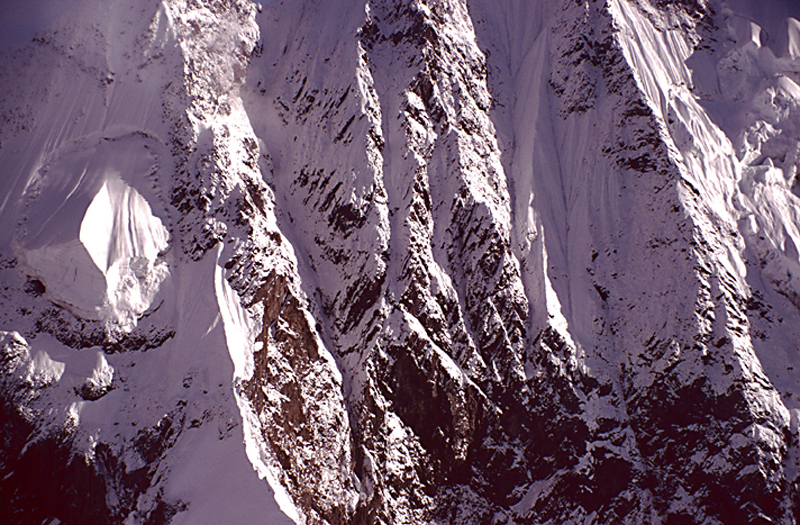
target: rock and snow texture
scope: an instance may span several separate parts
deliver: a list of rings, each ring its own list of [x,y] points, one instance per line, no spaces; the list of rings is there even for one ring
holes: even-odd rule
[[[8,51],[2,63],[2,221],[2,307],[3,427],[0,492],[2,520],[9,523],[291,523],[296,513],[292,500],[260,457],[257,442],[236,387],[252,373],[256,309],[245,310],[221,268],[234,254],[248,253],[248,269],[236,268],[243,281],[256,286],[269,270],[291,274],[292,254],[280,241],[269,206],[269,193],[254,162],[257,146],[236,94],[257,35],[256,6],[246,2],[207,5],[145,1],[89,3],[26,46]]]
[[[306,0],[258,6],[246,0],[114,0],[85,6],[0,60],[0,368],[0,503],[0,519],[12,523],[516,523],[794,523],[799,519],[800,311],[800,26],[790,0],[768,12],[749,0],[667,2],[651,0]]]

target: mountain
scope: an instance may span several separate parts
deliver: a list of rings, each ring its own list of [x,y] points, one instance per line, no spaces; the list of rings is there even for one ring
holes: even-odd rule
[[[800,9],[790,0],[759,3],[749,0],[300,0],[260,6],[247,0],[86,0],[81,7],[0,58],[0,438],[0,522],[12,524],[296,523],[300,524],[795,523],[800,519],[800,374],[800,151]]]

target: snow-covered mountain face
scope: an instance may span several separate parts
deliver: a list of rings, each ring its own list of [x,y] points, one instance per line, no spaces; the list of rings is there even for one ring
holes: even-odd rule
[[[25,45],[6,51],[0,62],[0,368],[0,520],[9,523],[329,523],[793,523],[799,520],[800,312],[800,21],[794,2],[619,0],[361,0],[274,2],[262,8],[246,0],[91,0]]]

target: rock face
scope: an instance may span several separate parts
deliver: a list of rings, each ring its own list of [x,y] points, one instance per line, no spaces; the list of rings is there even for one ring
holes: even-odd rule
[[[249,1],[117,0],[86,5],[0,60],[0,222],[0,502],[0,520],[9,523],[228,523],[371,524],[416,523],[793,523],[800,519],[798,444],[800,341],[800,24],[790,2],[767,14],[750,2],[621,0],[306,0],[257,6]]]

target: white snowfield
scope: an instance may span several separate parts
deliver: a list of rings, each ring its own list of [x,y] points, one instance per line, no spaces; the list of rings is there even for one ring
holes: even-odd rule
[[[324,375],[338,390],[317,400],[320,420],[338,420],[348,397],[372,380],[357,351],[334,359],[334,350],[357,348],[361,334],[340,329],[346,313],[339,300],[366,274],[388,274],[389,287],[406,277],[382,255],[403,252],[412,239],[427,238],[429,297],[445,298],[466,312],[465,294],[447,273],[446,233],[433,224],[416,231],[392,203],[412,207],[404,175],[418,169],[436,199],[427,217],[446,216],[438,204],[466,187],[487,223],[494,221],[511,246],[501,262],[519,276],[507,295],[531,307],[525,322],[531,333],[552,327],[582,369],[605,379],[629,365],[634,388],[652,387],[656,373],[681,362],[680,377],[694,379],[708,348],[681,357],[689,339],[665,341],[666,354],[653,364],[637,364],[629,349],[658,333],[678,333],[685,325],[732,350],[739,380],[755,385],[751,404],[778,419],[778,427],[753,422],[733,448],[757,441],[768,452],[780,449],[784,429],[797,441],[800,400],[800,270],[800,24],[787,4],[774,11],[752,10],[745,0],[725,1],[717,48],[705,54],[679,23],[645,1],[608,0],[616,38],[681,180],[664,186],[707,249],[701,258],[708,275],[689,264],[659,259],[626,260],[625,247],[666,241],[668,226],[655,213],[636,215],[644,191],[605,165],[600,141],[618,107],[602,99],[581,118],[561,115],[549,75],[555,36],[540,20],[555,16],[554,2],[528,0],[444,2],[461,22],[447,37],[482,60],[487,47],[504,60],[502,75],[474,88],[477,100],[493,111],[472,115],[490,144],[458,136],[451,146],[481,177],[451,182],[443,159],[425,157],[435,147],[450,148],[423,123],[385,130],[384,122],[402,112],[424,112],[426,103],[416,92],[394,93],[389,103],[378,96],[402,81],[371,75],[394,67],[390,61],[371,68],[361,43],[341,33],[339,25],[363,32],[372,2],[354,0],[265,6],[260,19],[301,12],[277,34],[261,34],[259,53],[285,68],[306,51],[273,46],[311,30],[332,56],[308,57],[309,85],[327,78],[349,88],[339,102],[359,115],[354,125],[373,141],[345,150],[349,121],[335,142],[324,141],[327,124],[309,128],[274,101],[258,107],[260,94],[284,93],[284,79],[272,70],[254,72],[265,84],[249,84],[244,66],[259,39],[254,6],[243,0],[224,13],[183,0],[89,0],[31,41],[0,54],[0,278],[0,348],[19,350],[5,382],[28,394],[15,399],[36,428],[32,443],[54,430],[67,430],[77,451],[93,458],[100,442],[123,461],[124,475],[149,465],[137,444],[150,428],[175,428],[146,488],[124,518],[125,525],[143,524],[161,500],[175,506],[171,524],[307,523],[278,459],[264,439],[264,420],[244,394],[259,352],[281,352],[257,336],[279,328],[300,339],[290,326],[262,327],[267,309],[227,263],[248,250],[261,253],[248,270],[294,276],[282,291],[297,297]],[[314,233],[332,225],[325,215],[312,213],[294,179],[308,158],[323,159],[338,173],[347,202],[372,214],[353,239],[321,238]],[[762,294],[778,324],[753,324],[765,337],[755,339],[719,297],[748,296]],[[468,374],[494,365],[478,356],[451,356],[434,345],[436,361],[459,391],[474,386]],[[383,406],[393,454],[385,462],[398,478],[409,469],[408,427]],[[244,225],[224,206],[249,192],[254,174],[271,185]],[[522,518],[550,493],[552,479],[531,483],[509,513]],[[393,312],[384,331],[430,337],[415,316]],[[636,307],[609,306],[595,282],[613,269],[621,274],[612,291]],[[343,481],[353,498],[373,496],[370,478]],[[590,426],[614,408],[595,400],[585,402]],[[541,372],[520,352],[514,371],[528,381]],[[111,352],[103,343],[154,340],[131,352]],[[619,344],[597,325],[612,317],[619,322]],[[427,315],[445,317],[433,299],[418,308]],[[600,250],[597,275],[587,273],[587,257]],[[711,385],[722,393],[735,379],[713,376]],[[277,407],[287,395],[263,388],[265,397]],[[327,18],[331,25],[313,29],[292,24]],[[697,281],[708,290],[705,304],[694,304]],[[796,450],[786,461],[787,471],[800,472]],[[356,261],[345,271],[330,253]],[[702,307],[717,313],[701,320],[693,309]],[[186,248],[210,239],[198,256]],[[372,453],[360,451],[375,478]],[[464,327],[464,339],[474,348],[476,335]],[[620,444],[619,455],[630,461],[633,451]],[[497,310],[486,323],[503,327]],[[275,252],[260,240],[277,237]],[[125,495],[107,495],[111,507]],[[641,237],[665,230],[664,239]],[[722,471],[715,459],[697,458]],[[347,466],[351,456],[331,459]]]

